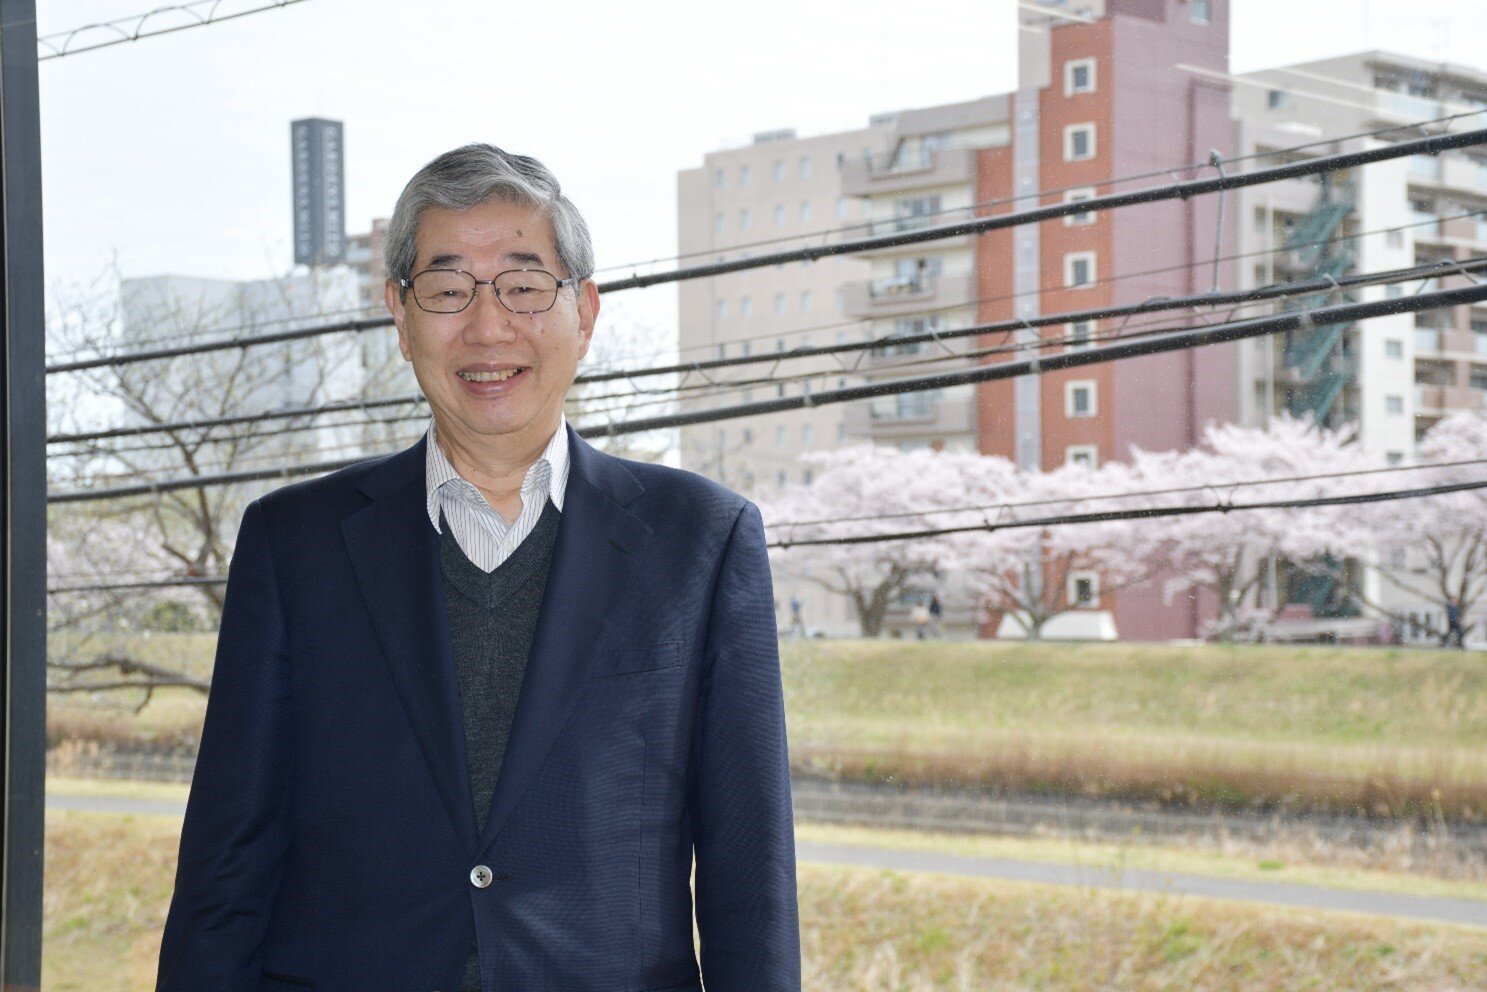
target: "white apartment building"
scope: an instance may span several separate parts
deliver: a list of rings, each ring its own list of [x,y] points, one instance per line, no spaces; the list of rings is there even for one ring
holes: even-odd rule
[[[1283,409],[1316,414],[1328,423],[1353,425],[1361,443],[1399,464],[1414,460],[1416,441],[1440,418],[1460,408],[1487,412],[1487,306],[1375,318],[1362,325],[1336,328],[1288,348],[1281,339],[1252,342],[1242,350],[1241,419],[1257,424]],[[1261,252],[1291,243],[1341,235],[1349,239],[1324,257],[1308,249],[1238,260],[1238,279],[1243,287],[1318,273],[1370,272],[1487,255],[1487,149],[1473,148],[1372,164],[1320,182],[1300,179],[1243,191],[1239,199],[1240,253]],[[1375,51],[1248,74],[1238,79],[1233,98],[1240,155],[1320,141],[1318,152],[1362,150],[1427,132],[1413,125],[1453,115],[1469,115],[1427,127],[1429,132],[1474,130],[1487,124],[1487,72]],[[1439,609],[1416,602],[1368,568],[1361,578],[1369,594],[1392,611],[1445,627]],[[1463,276],[1417,283],[1357,290],[1356,298],[1369,301],[1466,284]],[[1406,624],[1404,638],[1427,640],[1424,625]],[[1344,137],[1391,126],[1403,129],[1381,137]]]

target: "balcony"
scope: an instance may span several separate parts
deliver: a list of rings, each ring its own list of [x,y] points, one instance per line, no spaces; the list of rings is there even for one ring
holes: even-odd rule
[[[1445,386],[1430,384],[1416,384],[1416,414],[1421,416],[1436,417],[1463,410],[1487,414],[1487,391],[1467,386]]]
[[[881,164],[863,159],[850,159],[844,162],[841,172],[841,186],[844,196],[873,197],[924,188],[974,184],[976,149],[939,149],[914,157],[908,162],[896,160]]]
[[[844,287],[843,314],[852,319],[877,319],[915,313],[928,309],[968,304],[975,299],[974,277],[969,274],[946,276],[910,278],[890,278],[850,283]]]
[[[874,401],[849,404],[845,417],[845,429],[849,437],[860,438],[899,439],[929,436],[947,440],[953,436],[975,436],[977,431],[975,398],[955,399],[924,399],[922,406],[917,408],[911,400],[900,409],[898,397],[886,396]]]

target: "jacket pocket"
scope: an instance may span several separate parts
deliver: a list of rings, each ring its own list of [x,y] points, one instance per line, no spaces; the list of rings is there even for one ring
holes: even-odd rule
[[[258,987],[258,992],[312,992],[316,984],[308,978],[266,971],[262,971]]]
[[[632,675],[678,668],[682,665],[682,640],[670,640],[647,645],[622,648],[597,663],[589,676],[589,682],[626,675]]]

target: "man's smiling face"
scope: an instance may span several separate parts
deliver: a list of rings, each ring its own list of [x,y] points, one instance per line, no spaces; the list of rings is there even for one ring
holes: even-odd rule
[[[429,313],[419,307],[411,290],[403,292],[390,281],[385,296],[398,330],[399,344],[432,408],[440,436],[471,450],[488,449],[492,442],[509,444],[514,452],[541,448],[556,428],[579,361],[587,351],[599,305],[593,282],[559,288],[553,307],[543,313],[515,314],[497,300],[491,286],[478,286],[474,300],[460,314]],[[418,220],[414,274],[433,268],[461,269],[484,281],[512,269],[543,269],[562,280],[574,275],[561,269],[551,223],[538,209],[493,199],[462,211],[428,206]]]

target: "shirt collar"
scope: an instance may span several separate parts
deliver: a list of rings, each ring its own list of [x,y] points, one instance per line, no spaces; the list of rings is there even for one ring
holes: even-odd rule
[[[524,504],[542,473],[547,475],[548,490],[545,496],[562,512],[569,469],[569,457],[565,416],[560,415],[560,423],[540,456],[526,472],[521,488]],[[429,518],[435,529],[440,531],[440,494],[447,486],[454,488],[461,483],[478,493],[472,483],[460,476],[437,442],[435,422],[431,417],[426,433],[426,499]],[[547,472],[539,472],[539,466],[546,466]]]

